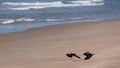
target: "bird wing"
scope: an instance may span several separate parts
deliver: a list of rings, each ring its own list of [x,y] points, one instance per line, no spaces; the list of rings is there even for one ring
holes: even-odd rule
[[[81,59],[78,55],[74,54],[73,56],[77,57],[77,58]]]

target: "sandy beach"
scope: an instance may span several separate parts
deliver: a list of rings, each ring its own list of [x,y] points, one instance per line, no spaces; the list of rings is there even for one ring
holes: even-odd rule
[[[31,29],[27,31],[23,32],[13,33],[4,35],[0,35],[0,68],[120,68],[120,20],[113,20],[111,21],[96,22],[90,23],[86,23],[72,24],[68,24],[52,26],[40,28]],[[88,51],[95,54],[91,59],[87,60],[83,60],[85,56],[84,57],[83,53],[86,52]],[[66,53],[71,53],[71,52],[75,53],[81,57],[81,59],[78,59],[74,57],[71,59],[67,57],[66,58]]]

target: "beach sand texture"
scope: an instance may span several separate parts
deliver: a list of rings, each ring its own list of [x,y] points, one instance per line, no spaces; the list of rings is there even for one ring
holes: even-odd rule
[[[25,32],[13,33],[4,35],[0,35],[0,68],[120,68],[120,20],[115,20],[111,21],[108,21],[88,23],[72,24],[67,24],[54,26],[50,26],[48,27],[31,29]],[[76,58],[71,59],[67,57],[66,58],[66,53],[70,53],[73,52],[80,56],[81,58],[80,60]],[[85,56],[82,54],[87,51],[88,51],[95,54],[91,59],[87,60],[83,60]]]

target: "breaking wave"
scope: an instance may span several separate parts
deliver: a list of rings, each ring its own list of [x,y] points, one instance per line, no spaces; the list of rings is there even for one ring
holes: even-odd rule
[[[53,22],[60,21],[73,20],[79,20],[84,18],[81,17],[78,17],[74,18],[69,18],[63,19],[65,18],[57,19],[36,19],[26,18],[14,19],[5,19],[1,20],[3,19],[0,20],[0,24],[5,24],[16,23],[29,22],[27,23],[34,22]]]
[[[72,7],[85,6],[94,6],[103,5],[104,4],[104,0],[78,0],[74,1],[70,1],[69,3],[64,3],[60,1],[52,2],[33,2],[35,3],[24,2],[18,3],[20,2],[5,2],[1,4],[3,5],[7,5],[8,8],[6,9],[17,10],[24,10],[37,9],[51,8],[65,7]]]
[[[30,22],[35,21],[35,19],[25,18],[21,18],[19,19],[10,19],[2,20],[0,23],[1,24],[8,24],[18,22]]]
[[[71,18],[73,17],[69,18],[60,18],[56,19],[58,18],[54,19],[56,18],[52,19],[53,18],[49,19],[36,19],[26,18],[12,19],[0,19],[0,24],[4,24],[17,23],[34,23],[43,22],[41,23],[46,22],[55,22],[62,21],[66,21],[70,20],[68,21],[72,20],[70,21],[79,20],[85,20],[95,18],[97,18],[95,14],[95,17],[94,15],[91,17],[87,16],[81,17],[75,17]]]

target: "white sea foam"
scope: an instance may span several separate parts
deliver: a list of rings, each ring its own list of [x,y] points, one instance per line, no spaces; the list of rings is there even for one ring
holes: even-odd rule
[[[1,24],[8,24],[18,22],[30,22],[35,21],[35,19],[25,18],[20,18],[18,19],[7,19],[3,21],[1,21]]]
[[[13,19],[11,19],[1,22],[1,24],[9,24],[15,22]]]
[[[71,1],[71,3],[78,4],[80,4],[82,6],[90,6],[103,5],[105,3],[103,1],[105,0],[79,0],[77,1]]]
[[[70,20],[68,21],[73,20],[81,20],[93,18],[96,18],[96,14],[95,16],[90,17],[92,16],[88,17],[90,16],[77,17],[75,17],[71,18],[73,17],[69,18],[63,18],[53,19],[55,18],[51,19],[36,19],[26,18],[12,19],[5,19],[7,20],[3,19],[0,19],[0,24],[5,24],[16,23],[29,22],[53,22],[62,21],[66,21]]]
[[[58,21],[60,19],[46,19],[46,21]]]
[[[16,22],[18,22],[29,21],[27,22],[35,21],[35,19],[25,18],[21,18],[19,19],[15,19]]]
[[[72,20],[79,20],[83,18],[81,17],[77,17],[73,18],[68,18],[64,19],[66,18],[53,19],[37,19],[25,18],[13,19],[8,19],[0,20],[0,24],[6,24],[15,23],[28,22],[54,22],[59,21]]]
[[[78,0],[74,1],[70,1],[69,3],[64,3],[60,1],[52,2],[37,2],[31,3],[25,2],[27,3],[22,2],[24,3],[12,2],[5,2],[2,4],[7,5],[8,5],[8,9],[15,10],[23,10],[36,9],[40,9],[49,8],[56,7],[54,8],[61,7],[70,7],[83,6],[89,6],[102,5],[104,4],[103,0]]]

